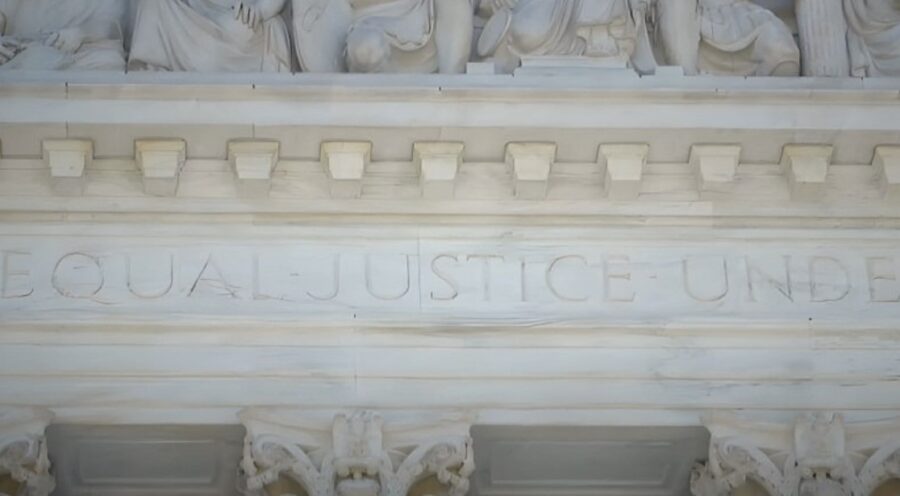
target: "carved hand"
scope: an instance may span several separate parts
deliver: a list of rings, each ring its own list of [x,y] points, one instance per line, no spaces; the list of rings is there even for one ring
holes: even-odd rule
[[[235,13],[235,18],[248,27],[255,30],[265,19],[264,15],[260,6],[253,0],[236,0],[233,9]]]
[[[653,0],[632,0],[632,9],[635,13],[639,13],[645,15],[651,11],[652,6],[656,2]]]
[[[8,37],[0,36],[0,65],[7,63],[15,57],[24,47],[20,41],[14,38]]]
[[[79,28],[64,28],[47,36],[44,41],[45,45],[67,53],[74,53],[82,46],[85,41],[86,37],[85,33]]]
[[[494,12],[504,9],[513,10],[518,6],[520,0],[491,0],[491,7]]]

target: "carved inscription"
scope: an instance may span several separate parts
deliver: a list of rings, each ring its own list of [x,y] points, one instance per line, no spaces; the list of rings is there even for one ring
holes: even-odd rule
[[[891,257],[867,257],[866,262],[869,295],[872,302],[879,303],[896,303],[900,302],[900,281],[898,281],[897,258]]]
[[[402,318],[471,319],[561,318],[631,320],[697,318],[843,318],[858,311],[895,312],[900,308],[900,252],[835,246],[825,250],[791,246],[775,248],[725,244],[719,247],[666,245],[630,246],[576,243],[564,248],[521,241],[502,243],[402,239],[364,244],[282,242],[276,245],[246,245],[223,242],[189,245],[170,244],[148,247],[137,242],[99,243],[95,246],[64,242],[26,243],[0,247],[0,310],[10,317],[27,318],[95,308],[125,316],[160,315],[170,311],[181,315],[325,319],[335,315],[397,316]]]
[[[33,287],[30,282],[30,271],[28,267],[32,253],[25,251],[2,251],[2,273],[0,273],[0,298],[8,299],[25,298],[33,294]]]

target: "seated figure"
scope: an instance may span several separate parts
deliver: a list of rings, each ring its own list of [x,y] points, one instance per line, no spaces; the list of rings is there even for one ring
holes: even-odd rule
[[[788,26],[772,12],[748,0],[657,0],[665,59],[671,64],[682,65],[688,74],[698,73],[721,75],[752,76],[798,76],[800,72],[800,51]]]
[[[512,72],[520,63],[523,58],[547,56],[566,57],[583,57],[616,60],[627,63],[641,72],[649,71],[655,66],[644,20],[649,1],[643,0],[482,0],[481,11],[489,17],[478,43],[478,56],[492,59],[503,72]]]
[[[0,3],[0,69],[55,70],[125,70],[122,22],[126,5],[121,0],[6,0]]]
[[[887,76],[900,77],[900,0],[844,0],[844,8],[849,27],[848,35],[851,67],[851,74],[858,77],[877,76]]]
[[[410,73],[463,73],[470,55],[473,30],[473,0],[294,0],[294,25],[298,57],[303,70],[313,72]]]
[[[281,16],[286,0],[141,0],[136,17],[128,68],[139,70],[209,72],[287,72],[291,71],[290,40],[286,24]]]

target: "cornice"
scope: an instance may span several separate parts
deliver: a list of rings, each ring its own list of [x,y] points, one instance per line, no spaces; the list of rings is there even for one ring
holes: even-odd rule
[[[0,210],[6,219],[19,220],[58,213],[132,216],[148,214],[178,222],[178,216],[199,215],[222,220],[241,214],[258,220],[307,221],[333,217],[413,223],[461,219],[482,222],[556,222],[649,225],[896,228],[900,162],[900,79],[683,77],[669,76],[595,78],[487,75],[286,75],[8,72],[0,75]],[[353,178],[335,175],[338,166],[353,169]]]
[[[900,105],[900,78],[755,78],[724,76],[699,76],[661,75],[657,76],[613,75],[602,79],[578,74],[547,76],[525,75],[347,74],[262,74],[126,73],[110,72],[8,71],[0,75],[0,98],[37,98],[105,100],[250,100],[319,101],[323,98],[352,101],[501,101],[505,102],[542,101],[602,102],[607,101],[675,101],[680,100],[724,102],[775,101],[848,103],[863,102],[892,102]]]

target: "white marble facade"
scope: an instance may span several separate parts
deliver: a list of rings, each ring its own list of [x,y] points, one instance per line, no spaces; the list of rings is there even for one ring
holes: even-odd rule
[[[3,35],[0,62],[7,69],[122,70],[125,46],[129,46],[128,63],[131,70],[214,72],[307,72],[464,73],[469,61],[489,62],[500,72],[512,72],[523,63],[564,67],[628,67],[642,74],[653,73],[658,66],[680,65],[687,74],[759,76],[891,76],[900,74],[900,9],[893,0],[844,0],[842,5],[830,0],[797,0],[789,20],[798,22],[797,34],[774,12],[750,0],[342,0],[189,0],[137,1],[135,19],[128,19],[126,2],[106,0],[4,0],[0,5],[0,31]],[[126,41],[123,26],[132,26],[131,39]]]
[[[524,496],[896,496],[900,480],[900,5],[897,0],[195,0],[0,0],[0,496]]]

